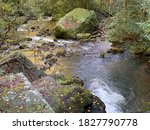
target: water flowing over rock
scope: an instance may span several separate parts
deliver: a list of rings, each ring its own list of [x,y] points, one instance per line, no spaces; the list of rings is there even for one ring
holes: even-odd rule
[[[55,27],[55,33],[56,37],[61,38],[63,38],[67,39],[74,38],[72,39],[76,38],[76,34],[79,33],[87,33],[93,31],[93,30],[96,25],[96,15],[94,11],[90,10],[88,10],[80,8],[77,8],[73,10],[60,19],[57,23]]]

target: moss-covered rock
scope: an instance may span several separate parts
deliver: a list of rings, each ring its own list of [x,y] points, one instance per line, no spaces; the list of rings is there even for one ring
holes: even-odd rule
[[[62,82],[62,78],[61,80],[61,84],[60,84],[50,77],[45,77],[41,79],[33,82],[33,83],[37,88],[49,104],[51,105],[55,112],[62,113],[67,112],[65,113],[79,112],[77,113],[86,112],[105,112],[105,106],[103,102],[97,97],[91,94],[89,90],[85,89],[81,84],[82,83],[78,82],[74,83],[72,78],[68,78]],[[60,85],[63,84],[65,85]]]
[[[0,57],[0,67],[6,74],[11,73],[22,73],[27,77],[29,81],[32,81],[41,77],[42,76],[47,75],[45,74],[44,73],[44,72],[40,70],[41,69],[39,68],[44,66],[44,61],[41,60],[40,57],[34,56],[35,52],[31,50],[32,51],[28,50],[27,51],[23,50],[25,51],[20,52],[22,51],[11,51],[7,53],[2,54]]]
[[[114,54],[123,53],[124,51],[124,49],[115,47],[113,47],[111,48],[106,52]]]
[[[73,10],[60,19],[57,23],[55,27],[55,33],[56,37],[61,38],[69,39],[70,38],[76,38],[76,34],[79,33],[84,33],[91,32],[94,28],[95,25],[96,27],[96,15],[94,11],[84,9],[80,8],[77,8]]]
[[[84,39],[82,40],[87,39],[92,35],[89,33],[78,33],[76,36],[77,39],[81,40]]]
[[[60,56],[65,56],[66,52],[65,48],[62,46],[57,46],[59,47],[54,47],[56,48],[52,50],[52,54],[59,57]]]
[[[56,79],[59,81],[61,85],[66,85],[77,84],[83,86],[84,84],[84,83],[81,79],[77,77],[66,76],[62,76]]]
[[[0,77],[0,109],[4,111],[2,112],[9,112],[22,113],[45,112],[54,112],[50,105],[45,101],[42,96],[32,85],[28,80],[22,73],[17,73],[19,74],[11,74],[6,76]]]

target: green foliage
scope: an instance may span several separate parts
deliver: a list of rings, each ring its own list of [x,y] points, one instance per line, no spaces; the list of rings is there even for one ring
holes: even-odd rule
[[[150,42],[150,20],[147,20],[147,21],[139,23],[138,24],[139,26],[143,31],[145,33],[141,34],[144,39],[145,40],[149,40]]]
[[[142,35],[144,39],[150,41],[150,0],[145,0],[142,5],[142,10],[143,8],[145,15],[144,13],[145,17],[145,20],[138,23],[140,28],[142,29],[144,33]]]
[[[1,11],[0,16],[0,46],[6,42],[6,40],[11,39],[12,41],[15,37],[15,35],[17,39],[19,37],[17,36],[16,35],[16,31],[18,24],[19,26],[20,21],[18,19],[18,14],[16,13],[16,9],[15,5],[14,7],[12,3],[8,3],[0,2],[0,13]]]
[[[124,8],[119,12],[114,15],[114,17],[108,19],[106,23],[107,23],[107,36],[108,40],[114,43],[132,43],[132,44],[129,50],[130,52],[135,54],[150,55],[150,43],[149,45],[150,39],[150,0],[143,0],[145,1],[139,0],[131,0],[133,1],[129,1],[128,6],[125,8]]]
[[[50,14],[54,16],[57,19],[63,16],[67,13],[74,9],[74,8],[78,8],[79,7],[89,9],[93,9],[93,10],[97,8],[95,0],[75,0],[77,1],[71,0],[43,0],[45,4],[44,3],[42,7],[41,5],[41,9],[45,15],[50,15]]]
[[[130,1],[126,9],[124,9],[124,8],[113,17],[109,19],[111,21],[109,25],[108,26],[107,36],[109,41],[116,43],[121,43],[129,41],[135,42],[136,41],[140,41],[141,39],[141,35],[143,32],[144,31],[140,28],[138,28],[138,25],[139,21],[143,20],[143,16],[141,14],[142,10],[141,9],[141,0],[132,0],[134,1]]]
[[[141,33],[141,29],[139,28],[137,28],[137,24],[130,16],[123,12],[119,13],[117,13],[112,19],[111,17],[111,21],[112,21],[108,27],[108,31],[107,34],[109,41],[116,43],[122,43],[129,40],[135,41],[138,40],[139,37]]]

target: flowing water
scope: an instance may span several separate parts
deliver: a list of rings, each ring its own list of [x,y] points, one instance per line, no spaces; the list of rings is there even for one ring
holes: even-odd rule
[[[106,54],[104,58],[100,58],[100,54],[105,52],[111,47],[111,43],[105,42],[98,40],[95,42],[91,42],[81,43],[73,41],[58,40],[58,44],[66,47],[67,52],[76,52],[63,58],[63,64],[65,64],[66,69],[65,73],[80,77],[85,83],[85,87],[89,89],[93,94],[97,96],[105,103],[107,112],[136,112],[144,106],[146,102],[150,102],[150,68],[143,59],[132,59],[127,57],[129,56],[125,53],[121,54]],[[52,42],[54,40],[47,38],[34,36],[31,43],[39,43],[36,41]]]
[[[109,49],[111,45],[111,43],[99,41],[98,41],[94,43],[88,42],[90,43],[85,43],[80,46],[80,54],[76,55],[72,55],[71,57],[64,58],[64,61],[63,61],[66,65],[68,72],[72,72],[72,74],[79,77],[83,80],[85,81],[85,87],[87,87],[90,91],[101,99],[105,103],[107,112],[136,112],[143,107],[146,101],[150,101],[150,69],[146,63],[142,60],[129,59],[127,58],[127,54],[115,54],[117,55],[110,54],[106,54],[105,58],[100,58],[100,53],[102,53]]]

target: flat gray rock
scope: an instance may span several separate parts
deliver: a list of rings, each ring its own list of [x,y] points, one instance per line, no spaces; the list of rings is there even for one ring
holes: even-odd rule
[[[20,113],[54,113],[53,109],[51,107],[45,100],[35,87],[33,87],[29,80],[21,73],[17,73],[19,74],[11,74],[6,76],[0,77],[0,112]]]

